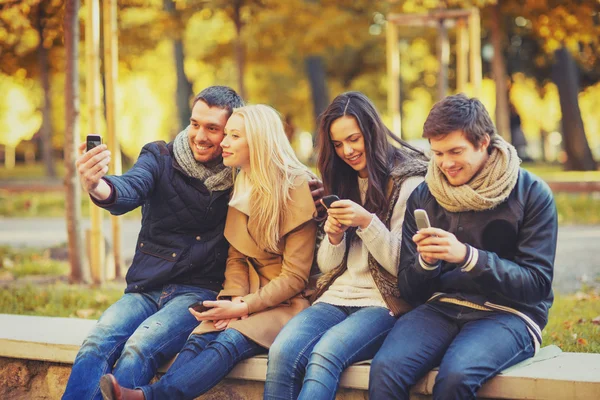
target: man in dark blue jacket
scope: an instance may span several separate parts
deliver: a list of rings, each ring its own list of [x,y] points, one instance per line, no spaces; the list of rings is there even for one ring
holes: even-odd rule
[[[549,309],[553,301],[552,283],[557,234],[557,216],[552,193],[544,182],[519,167],[520,161],[514,148],[499,137],[481,101],[461,95],[447,97],[434,106],[425,122],[423,136],[429,139],[433,156],[425,181],[416,189],[408,200],[404,223],[398,281],[401,295],[416,308],[398,320],[372,364],[369,390],[371,399],[408,399],[410,387],[434,367],[440,366],[433,390],[434,399],[473,399],[482,384],[504,369],[534,355],[542,340],[541,332],[547,322]],[[414,214],[417,208],[427,212],[432,227],[418,230]]]
[[[93,330],[84,342],[76,358],[63,399],[100,399],[99,382],[101,376],[108,373],[115,375],[123,386],[130,388],[148,384],[160,366],[177,354],[198,322],[187,308],[196,301],[214,300],[223,282],[228,246],[223,233],[232,181],[231,170],[223,165],[220,144],[224,136],[224,127],[234,108],[243,106],[243,101],[233,89],[215,85],[202,91],[195,97],[189,126],[170,143],[154,142],[144,146],[135,165],[123,176],[106,176],[110,154],[104,144],[84,153],[85,143],[80,148],[82,154],[76,162],[82,185],[95,203],[117,216],[142,206],[142,224],[133,261],[126,276],[127,285],[124,296],[104,312]]]

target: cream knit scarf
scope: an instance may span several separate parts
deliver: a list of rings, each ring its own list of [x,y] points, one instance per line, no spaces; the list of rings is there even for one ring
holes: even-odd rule
[[[193,153],[188,140],[188,127],[178,134],[174,141],[174,155],[177,162],[188,176],[201,180],[209,191],[222,191],[231,188],[233,183],[231,168],[227,167],[221,162],[213,167],[209,167],[195,160]]]
[[[520,160],[514,147],[499,136],[495,135],[490,144],[492,151],[481,171],[468,183],[458,186],[451,186],[442,172],[432,158],[429,165],[425,179],[430,191],[440,205],[445,209],[451,212],[478,211],[492,209],[508,198],[517,181],[519,170]]]

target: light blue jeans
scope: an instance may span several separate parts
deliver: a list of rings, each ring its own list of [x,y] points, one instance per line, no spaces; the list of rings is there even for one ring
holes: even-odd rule
[[[369,399],[376,400],[409,399],[409,390],[416,382],[433,368],[440,365],[433,389],[433,399],[475,399],[477,391],[483,383],[504,369],[534,355],[534,344],[524,321],[514,314],[489,311],[481,311],[453,304],[429,303],[420,306],[400,318],[388,336],[372,363],[370,371],[369,390]]]
[[[334,399],[343,370],[355,362],[372,358],[380,347],[396,321],[388,309],[381,307],[349,307],[337,306],[325,303],[316,303],[295,316],[281,331],[269,351],[268,367],[264,395],[265,399],[284,399],[288,400],[305,399],[315,400]]]
[[[221,332],[213,332],[197,335],[191,335],[175,361],[164,376],[160,378],[158,382],[152,385],[139,387],[144,393],[145,400],[191,400],[208,391],[217,384],[241,361],[261,353],[265,353],[266,349],[257,344],[234,329],[227,329]]]
[[[102,399],[99,389],[99,381],[103,374],[113,373],[122,387],[131,388],[146,384],[154,377],[159,367],[178,353],[194,328],[198,326],[198,321],[188,312],[188,306],[197,301],[214,300],[217,294],[213,291],[192,286],[180,285],[166,285],[162,289],[141,293],[127,293],[105,311],[92,331],[83,344],[75,360],[63,399],[85,400]]]

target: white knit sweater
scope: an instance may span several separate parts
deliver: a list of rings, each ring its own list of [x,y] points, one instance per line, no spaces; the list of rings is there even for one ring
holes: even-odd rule
[[[362,231],[359,227],[350,246],[347,262],[348,269],[339,276],[316,302],[323,302],[335,305],[346,306],[378,306],[387,307],[376,285],[368,267],[368,253],[372,254],[376,261],[392,275],[397,276],[402,234],[402,226],[407,200],[414,189],[423,181],[423,177],[409,177],[401,186],[399,196],[392,213],[390,224],[391,231],[387,229],[384,223],[375,215],[367,228]],[[317,255],[317,263],[322,272],[329,272],[342,262],[346,246],[346,236],[338,245],[333,245],[326,237],[322,242]],[[361,200],[364,204],[367,179],[359,178],[359,185],[361,196]]]

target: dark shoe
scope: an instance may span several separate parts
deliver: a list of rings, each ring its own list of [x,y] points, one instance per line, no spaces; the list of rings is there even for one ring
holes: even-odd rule
[[[118,383],[115,377],[111,374],[107,374],[101,377],[100,384],[100,389],[104,400],[144,400],[145,397],[142,391],[138,389],[134,390],[121,387]]]

